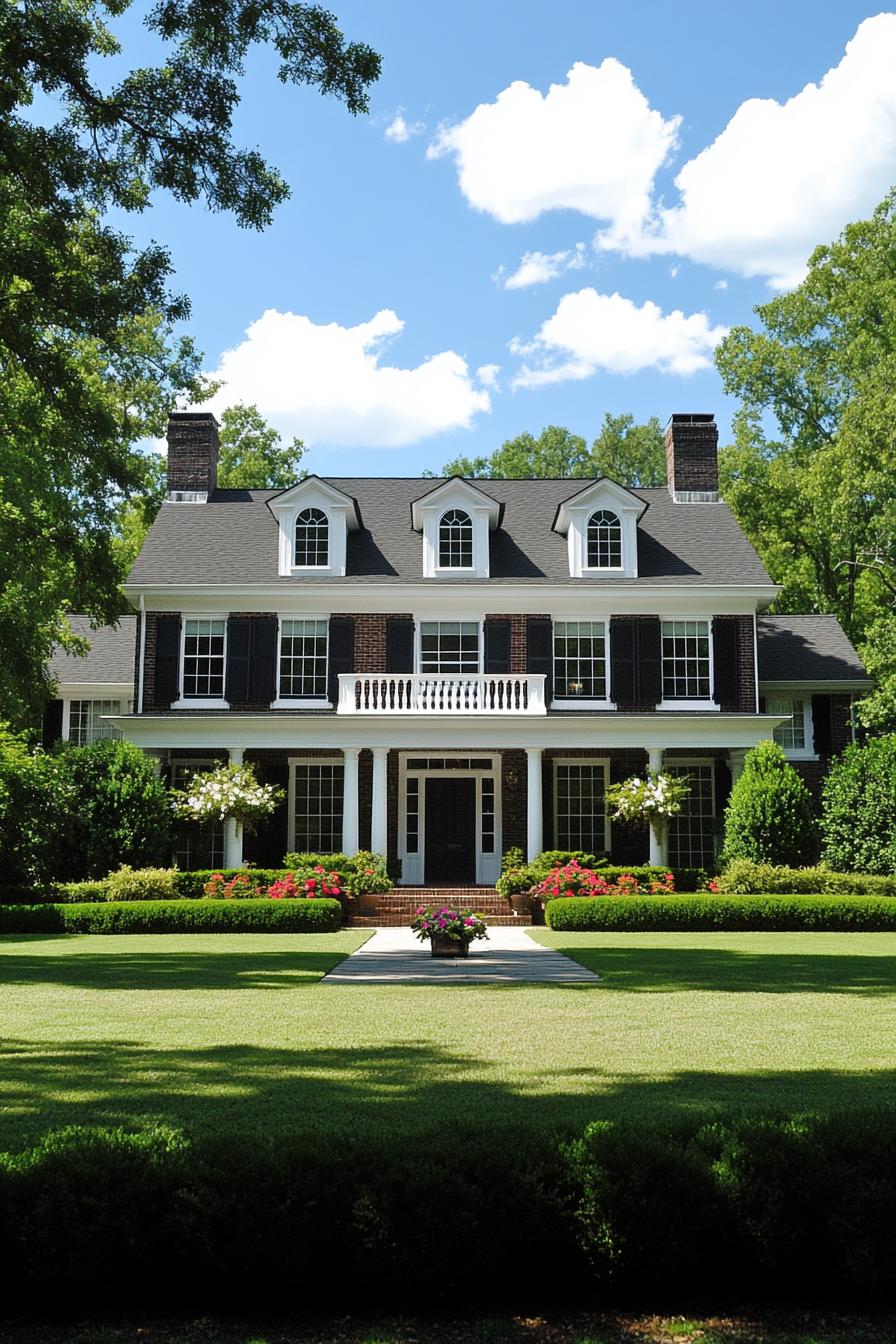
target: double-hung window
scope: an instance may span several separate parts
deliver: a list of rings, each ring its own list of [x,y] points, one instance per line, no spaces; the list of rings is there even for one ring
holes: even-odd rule
[[[711,695],[709,622],[704,620],[671,620],[662,622],[662,668],[663,700],[667,702],[694,700],[708,700]]]
[[[325,699],[327,694],[328,668],[328,621],[311,619],[284,619],[281,624],[279,666],[279,698]]]
[[[327,854],[339,852],[342,847],[344,779],[343,761],[301,760],[292,763],[292,808],[290,849]]]
[[[773,730],[774,739],[788,755],[799,756],[813,756],[813,740],[811,708],[805,699],[786,696],[771,696],[767,698],[765,713],[790,716],[790,721],[780,725]]]
[[[226,627],[226,620],[222,618],[189,618],[184,621],[183,650],[183,697],[213,700],[222,700],[224,695]]]
[[[420,623],[420,647],[419,670],[421,674],[450,675],[475,674],[480,671],[480,626],[478,621],[425,621]]]
[[[116,739],[121,737],[121,731],[108,721],[104,721],[103,716],[119,714],[121,710],[120,700],[74,700],[70,702],[69,715],[69,741],[77,745],[87,745],[101,739],[111,738]]]
[[[608,848],[608,820],[606,799],[607,765],[605,761],[571,760],[556,760],[554,764],[554,843],[556,848],[567,851],[578,850],[600,855]]]
[[[553,692],[555,700],[605,701],[607,697],[607,645],[605,624],[601,621],[565,621],[554,623],[554,667]]]

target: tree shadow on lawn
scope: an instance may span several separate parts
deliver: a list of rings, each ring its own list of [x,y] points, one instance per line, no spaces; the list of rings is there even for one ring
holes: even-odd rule
[[[160,1119],[195,1134],[274,1138],[283,1134],[396,1142],[438,1131],[443,1133],[537,1131],[545,1135],[576,1132],[591,1120],[682,1120],[733,1111],[849,1110],[892,1105],[896,1069],[725,1072],[709,1070],[664,1071],[658,1059],[656,1073],[624,1073],[594,1065],[543,1070],[530,1078],[508,1079],[501,1063],[421,1041],[392,1046],[291,1049],[232,1044],[198,1049],[157,1049],[140,1042],[122,1040],[88,1044],[9,1042],[0,1054],[0,1148],[20,1147],[48,1129],[66,1125],[126,1125]]]
[[[0,943],[0,982],[4,985],[50,984],[80,988],[126,990],[202,990],[219,989],[300,988],[315,984],[349,954],[349,950],[316,952],[312,950],[254,951],[249,947],[236,952],[192,952],[188,949],[173,951],[53,954],[3,956]]]

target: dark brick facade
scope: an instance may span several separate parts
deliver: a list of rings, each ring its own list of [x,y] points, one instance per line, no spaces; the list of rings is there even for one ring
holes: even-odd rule
[[[666,430],[665,439],[668,488],[673,495],[695,493],[703,495],[718,493],[718,430],[712,415],[694,414],[677,414],[672,416]]]
[[[212,413],[174,413],[170,415],[168,427],[168,464],[167,471],[169,492],[211,492],[216,488],[219,451],[218,425]]]

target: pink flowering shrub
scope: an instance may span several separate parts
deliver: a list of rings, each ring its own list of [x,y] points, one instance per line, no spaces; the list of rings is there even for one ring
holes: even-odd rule
[[[461,910],[451,907],[429,907],[419,906],[411,927],[418,939],[424,941],[435,934],[444,936],[458,941],[469,942],[475,939],[488,937],[484,918],[470,910]]]
[[[346,893],[340,874],[334,870],[328,871],[321,865],[317,865],[312,869],[304,872],[290,873],[272,883],[266,894],[272,899],[315,899],[324,897],[339,899]]]
[[[675,885],[672,873],[667,871],[661,878],[653,878],[644,884],[631,874],[621,873],[614,882],[609,881],[597,871],[584,867],[574,860],[568,864],[556,867],[539,883],[533,888],[534,894],[544,900],[564,898],[657,894],[675,894]]]
[[[250,872],[236,874],[228,880],[220,873],[213,873],[209,881],[204,884],[203,889],[204,896],[208,899],[250,899],[264,896],[263,887],[252,881]]]

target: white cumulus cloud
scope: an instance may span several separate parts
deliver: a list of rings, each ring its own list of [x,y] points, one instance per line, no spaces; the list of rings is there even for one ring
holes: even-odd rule
[[[563,296],[554,314],[544,322],[531,342],[512,341],[511,350],[526,361],[514,379],[514,387],[533,387],[574,379],[584,379],[600,371],[615,374],[630,374],[649,368],[676,375],[687,375],[711,366],[713,350],[727,332],[725,327],[711,325],[705,312],[686,315],[679,310],[665,313],[651,300],[640,306],[619,294],[601,294],[591,287]]]
[[[637,225],[631,232],[615,224],[599,237],[599,243],[637,256],[657,252],[675,253],[747,276],[766,276],[775,288],[787,288],[799,282],[813,247],[836,236],[847,222],[868,216],[896,179],[896,13],[882,13],[861,23],[838,65],[783,103],[770,99],[752,99],[743,103],[715,141],[683,166],[676,177],[681,203],[658,210],[646,228]]]
[[[495,363],[490,363],[481,366],[476,369],[476,375],[477,379],[482,386],[492,389],[497,389],[500,370],[500,366]]]
[[[420,134],[426,129],[425,123],[421,121],[408,123],[400,111],[395,116],[385,129],[384,137],[397,143],[403,143],[411,138]]]
[[[635,230],[648,211],[654,176],[675,145],[679,117],[665,119],[649,103],[635,83],[630,70],[612,57],[596,67],[578,61],[568,73],[565,83],[551,85],[546,95],[522,81],[515,81],[491,103],[480,104],[462,123],[443,127],[428,148],[427,157],[454,156],[461,189],[470,204],[504,223],[528,222],[547,210],[569,208],[607,222],[622,234]]]
[[[550,254],[537,251],[525,252],[516,270],[511,275],[506,275],[504,268],[500,267],[493,278],[505,289],[520,289],[548,282],[571,270],[583,269],[587,263],[586,248],[584,243],[580,242],[572,249],[563,250]]]
[[[306,443],[345,446],[398,447],[413,444],[449,430],[469,428],[477,414],[490,411],[490,397],[484,386],[476,386],[464,357],[451,350],[429,356],[414,368],[404,368],[385,362],[385,345],[402,331],[404,323],[392,310],[382,309],[368,321],[352,327],[314,323],[308,316],[270,309],[248,327],[243,342],[222,354],[213,376],[224,384],[207,407],[218,413],[235,402],[253,403],[283,434],[298,434]]]

